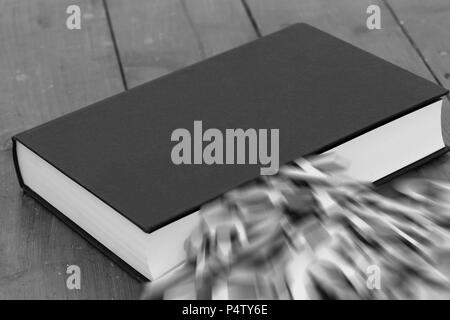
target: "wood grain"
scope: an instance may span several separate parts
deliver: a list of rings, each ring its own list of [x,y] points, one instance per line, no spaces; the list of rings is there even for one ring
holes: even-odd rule
[[[281,0],[277,1],[265,0],[246,0],[262,34],[266,35],[296,22],[305,22],[355,45],[404,68],[431,80],[433,78],[396,23],[381,1],[369,0],[336,0],[332,1],[324,0]],[[365,11],[370,4],[378,4],[382,9],[382,30],[369,30],[366,26],[366,20],[368,16]]]
[[[243,7],[240,1],[188,0],[156,0],[152,1],[142,0],[136,0],[129,2],[118,0],[107,0],[108,6],[111,17],[112,24],[127,83],[131,87],[156,78],[194,63],[212,55],[219,53],[254,39],[256,36]]]
[[[420,1],[421,0],[384,0],[391,8],[404,29],[410,37],[414,44],[420,52],[432,71],[443,86],[450,88],[450,1],[446,0]]]
[[[128,274],[120,269],[83,239],[28,196],[23,196],[18,184],[13,167],[10,138],[15,133],[27,129],[121,91],[123,87],[102,3],[98,1],[82,1],[41,0],[37,1],[0,1],[0,98],[0,298],[34,299],[97,298],[107,299],[137,297],[139,286]],[[67,30],[66,25],[66,9],[69,4],[79,4],[83,17],[81,30]],[[72,263],[81,267],[81,290],[68,290],[66,286],[66,267]]]

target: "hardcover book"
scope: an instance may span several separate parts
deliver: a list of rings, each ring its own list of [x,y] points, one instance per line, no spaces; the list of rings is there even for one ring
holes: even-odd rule
[[[91,105],[14,136],[14,158],[19,181],[24,190],[77,230],[114,259],[130,267],[141,276],[152,281],[184,261],[183,242],[198,221],[197,209],[206,202],[261,174],[259,165],[174,164],[171,159],[172,148],[171,133],[178,128],[192,128],[195,121],[202,121],[203,129],[216,128],[224,132],[228,128],[279,128],[279,161],[281,165],[307,155],[331,152],[349,160],[348,175],[361,180],[379,183],[398,172],[422,162],[447,150],[441,134],[441,99],[448,91],[439,86],[306,24],[298,24]]]

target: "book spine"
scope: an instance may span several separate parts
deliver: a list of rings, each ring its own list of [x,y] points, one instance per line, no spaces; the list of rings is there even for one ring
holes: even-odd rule
[[[13,146],[12,149],[13,155],[13,159],[15,170],[18,180],[20,186],[23,190],[25,187],[24,182],[22,177],[18,161],[17,152],[17,140],[18,142],[17,136],[13,136],[12,138],[12,142]]]

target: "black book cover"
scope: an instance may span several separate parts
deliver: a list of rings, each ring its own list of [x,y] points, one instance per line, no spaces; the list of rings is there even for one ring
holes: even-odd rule
[[[297,24],[283,30],[89,106],[17,135],[13,139],[19,141],[69,177],[144,230],[150,232],[189,213],[202,204],[228,190],[259,175],[260,165],[174,165],[171,160],[171,151],[174,144],[170,139],[172,131],[178,128],[186,128],[192,132],[195,119],[203,121],[203,129],[252,128],[280,129],[280,165],[305,155],[323,151],[437,100],[447,92],[441,87],[306,24]]]

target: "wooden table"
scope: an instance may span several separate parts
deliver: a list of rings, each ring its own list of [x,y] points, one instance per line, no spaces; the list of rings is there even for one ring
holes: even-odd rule
[[[0,0],[0,298],[74,299],[79,298],[123,299],[139,297],[140,284],[28,196],[24,196],[19,188],[13,167],[10,138],[14,134],[140,84],[275,31],[298,21],[307,22],[443,86],[450,87],[450,1],[443,0],[230,0]],[[410,175],[422,175],[449,180],[450,158],[443,156]],[[66,8],[72,4],[79,4],[82,15],[81,30],[68,30],[66,26]],[[66,267],[74,264],[81,267],[81,290],[69,290],[66,286]],[[380,5],[382,30],[371,30],[366,29],[367,7],[372,4]],[[444,116],[446,140],[449,135],[448,116]]]

